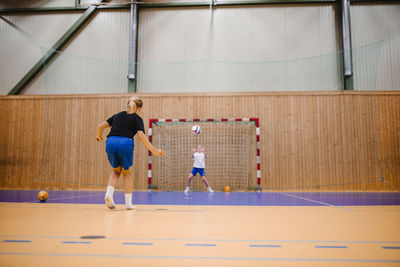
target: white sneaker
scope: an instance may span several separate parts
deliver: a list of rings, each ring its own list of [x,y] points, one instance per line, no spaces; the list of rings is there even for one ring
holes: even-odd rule
[[[126,205],[126,209],[129,210],[133,210],[137,208],[133,205],[131,204],[129,205],[130,204]]]
[[[107,196],[105,198],[106,206],[110,209],[115,209],[116,207],[114,203],[113,199]]]
[[[188,193],[190,188],[188,187],[187,187],[184,192],[184,193]]]
[[[209,186],[208,191],[212,193],[214,192]]]

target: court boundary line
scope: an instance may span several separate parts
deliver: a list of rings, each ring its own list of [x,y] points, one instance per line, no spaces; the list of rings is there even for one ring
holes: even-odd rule
[[[229,239],[195,239],[187,238],[189,239],[179,238],[128,238],[120,237],[122,238],[105,237],[106,240],[122,240],[129,241],[127,240],[138,241],[166,241],[189,242],[205,242],[203,243],[212,242],[235,242],[242,243],[246,242],[251,243],[313,243],[336,244],[400,244],[400,241],[361,241],[350,240],[346,241],[342,240],[253,240],[245,239],[241,240]],[[80,240],[79,236],[30,236],[4,235],[0,235],[0,238],[10,238],[33,239],[75,239]]]
[[[173,256],[151,255],[108,254],[85,254],[63,253],[40,253],[18,252],[0,252],[0,255],[7,256],[37,256],[60,257],[82,257],[105,258],[130,258],[153,259],[160,259],[191,260],[208,260],[243,261],[279,261],[302,262],[348,262],[371,263],[400,263],[400,258],[399,260],[387,259],[359,259],[355,258],[347,259],[319,258],[291,258],[269,257],[211,257],[203,256],[205,257],[197,256]]]
[[[87,197],[101,195],[105,195],[105,193],[103,192],[95,192],[97,193],[89,194],[84,194],[76,196],[72,196],[56,198],[51,198],[52,202],[54,200],[75,199],[78,199],[82,197]],[[13,202],[16,203],[38,203],[37,200],[31,200],[33,201],[21,202]],[[53,204],[82,204],[80,203],[58,203],[50,202]],[[78,190],[77,192],[79,192]]]
[[[131,240],[163,241],[194,242],[235,242],[242,243],[246,242],[251,243],[305,243],[314,243],[337,244],[400,244],[400,241],[355,241],[325,240],[239,240],[217,239],[189,239],[167,238],[140,238],[136,239]],[[124,238],[108,238],[114,240],[122,239]],[[125,240],[129,238],[124,239]]]
[[[331,204],[319,201],[318,201],[311,199],[299,196],[295,196],[288,193],[282,192],[276,192],[285,196],[299,199],[315,203],[320,204],[326,206],[328,206],[341,209],[348,211],[355,211],[349,208],[344,207]]]

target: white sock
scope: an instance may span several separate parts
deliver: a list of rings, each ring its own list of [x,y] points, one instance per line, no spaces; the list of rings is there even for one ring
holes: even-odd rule
[[[112,199],[113,197],[114,187],[112,186],[107,186],[106,197],[108,197]]]
[[[116,208],[114,203],[113,198],[114,187],[112,186],[108,186],[107,189],[105,196],[105,200],[106,204],[109,209],[113,209]]]
[[[132,200],[132,194],[125,194],[125,201],[127,209],[134,209],[135,207],[134,205],[133,207]]]

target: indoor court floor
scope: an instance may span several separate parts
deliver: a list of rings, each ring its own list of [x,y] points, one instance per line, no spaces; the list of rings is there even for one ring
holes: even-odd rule
[[[44,203],[39,203],[36,197],[38,191],[0,190],[0,266],[196,266],[400,266],[400,193],[344,193],[246,192],[217,192],[213,193],[199,192],[134,192],[135,211],[126,210],[123,201],[123,192],[117,190],[114,197],[118,209],[108,211],[103,202],[104,192],[94,191],[49,191],[50,199]]]

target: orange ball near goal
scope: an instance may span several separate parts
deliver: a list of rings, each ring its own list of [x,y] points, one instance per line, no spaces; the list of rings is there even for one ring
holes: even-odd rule
[[[230,186],[225,186],[224,189],[225,192],[230,192]]]
[[[47,191],[40,191],[37,196],[40,202],[44,202],[48,199],[49,195]]]

